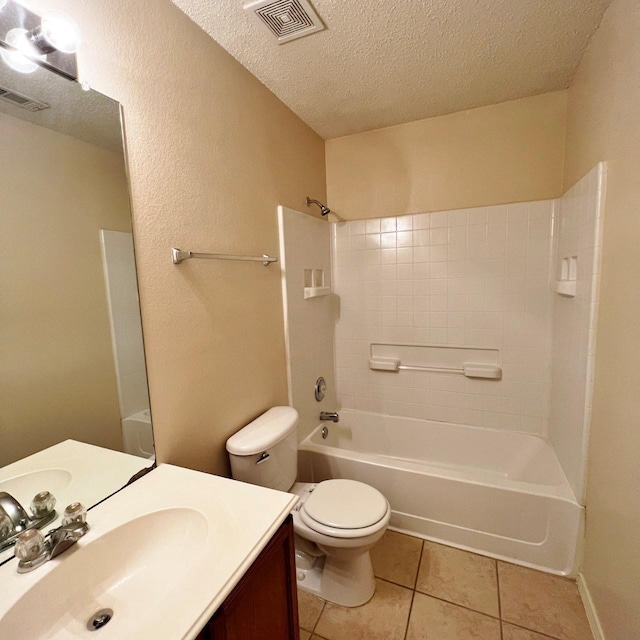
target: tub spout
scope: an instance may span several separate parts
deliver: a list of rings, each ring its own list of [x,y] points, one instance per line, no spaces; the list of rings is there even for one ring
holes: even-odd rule
[[[321,411],[320,414],[320,420],[323,421],[331,421],[335,423],[339,422],[339,414],[336,412],[329,412]]]

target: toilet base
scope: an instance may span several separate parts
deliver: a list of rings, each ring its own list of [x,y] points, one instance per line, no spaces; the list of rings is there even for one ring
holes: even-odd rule
[[[301,589],[311,593],[327,601],[346,607],[357,607],[365,604],[373,597],[376,587],[369,551],[365,551],[355,556],[351,554],[347,557],[323,556],[313,556],[296,547],[296,568],[297,586]]]

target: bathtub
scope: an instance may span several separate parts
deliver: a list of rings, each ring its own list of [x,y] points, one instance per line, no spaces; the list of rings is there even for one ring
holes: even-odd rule
[[[301,481],[314,482],[332,478],[345,478],[359,480],[377,488],[388,498],[392,509],[390,528],[399,531],[560,575],[574,575],[577,569],[578,549],[584,525],[584,510],[576,500],[551,445],[544,439],[534,435],[348,410],[341,410],[339,423],[322,423],[299,445],[299,475]],[[329,429],[325,440],[321,435],[325,426]]]

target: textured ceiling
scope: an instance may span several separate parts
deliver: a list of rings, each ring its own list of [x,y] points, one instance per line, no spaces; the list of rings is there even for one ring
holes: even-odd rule
[[[325,139],[555,90],[567,88],[588,40],[611,0],[311,0],[328,30],[282,45],[242,8],[243,0],[171,0],[177,5]]]
[[[0,86],[12,90],[30,98],[49,104],[50,108],[33,113],[0,99],[0,111],[10,115],[82,140],[120,154],[123,154],[119,107],[117,102],[95,91],[84,91],[80,84],[68,80],[44,68],[39,68],[32,74],[22,74],[14,71],[0,61]]]

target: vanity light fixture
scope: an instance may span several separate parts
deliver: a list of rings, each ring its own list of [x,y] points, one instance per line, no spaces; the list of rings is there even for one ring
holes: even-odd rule
[[[6,64],[13,69],[22,73],[32,73],[41,65],[70,79],[77,80],[77,69],[76,54],[80,41],[79,29],[70,19],[58,13],[48,13],[41,17],[23,7],[13,0],[0,0],[0,55]]]
[[[37,70],[38,64],[34,60],[32,48],[27,38],[28,33],[25,29],[19,28],[13,28],[5,35],[5,42],[13,48],[5,48],[0,49],[0,55],[5,64],[15,71],[27,74],[32,73]],[[45,57],[42,55],[38,57],[42,60]],[[27,56],[25,52],[30,52]]]
[[[42,16],[41,24],[30,32],[27,37],[39,51],[46,53],[52,53],[56,51],[67,54],[73,54],[77,52],[80,41],[80,36],[77,26],[67,17],[57,13],[49,13]]]

